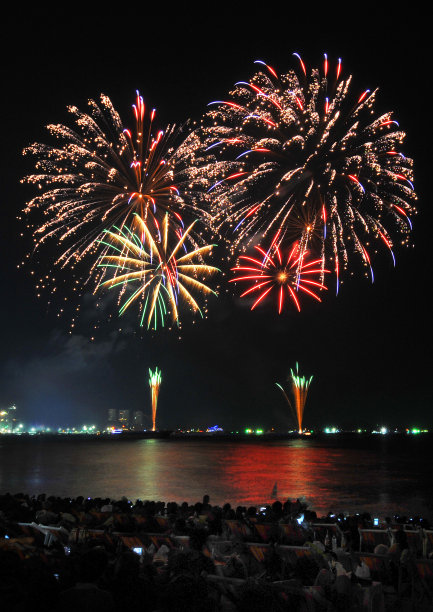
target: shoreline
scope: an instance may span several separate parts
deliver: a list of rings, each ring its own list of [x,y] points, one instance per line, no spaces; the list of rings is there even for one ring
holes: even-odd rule
[[[11,433],[3,433],[0,437],[0,441],[13,440],[72,440],[127,441],[152,439],[171,440],[194,440],[242,442],[280,441],[289,440],[300,440],[304,441],[313,440],[326,441],[374,439],[378,440],[397,439],[433,439],[433,432],[423,432],[416,435],[401,431],[393,431],[383,434],[379,432],[358,431],[341,431],[334,433],[327,433],[322,431],[305,433],[291,432],[271,432],[255,433],[185,432],[170,430],[158,430],[154,431],[127,431],[116,433],[97,433],[93,434],[77,432],[69,433],[48,432],[23,433],[19,434]]]

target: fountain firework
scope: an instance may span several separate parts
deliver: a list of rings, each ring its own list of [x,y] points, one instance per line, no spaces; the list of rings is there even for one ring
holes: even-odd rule
[[[313,377],[312,375],[308,380],[305,376],[300,376],[298,363],[296,363],[295,373],[291,368],[291,374],[289,378],[290,386],[293,397],[293,405],[290,400],[289,395],[279,383],[276,383],[283,393],[290,407],[294,413],[297,420],[298,428],[298,432],[302,434],[302,427],[303,415],[308,392],[309,387]]]

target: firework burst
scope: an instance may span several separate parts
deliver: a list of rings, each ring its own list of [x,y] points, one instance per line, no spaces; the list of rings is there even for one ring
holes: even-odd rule
[[[204,315],[191,291],[207,295],[216,293],[202,281],[219,270],[204,263],[204,257],[210,254],[214,245],[207,245],[188,251],[186,245],[195,222],[183,232],[179,230],[175,233],[170,230],[168,213],[166,213],[161,224],[161,228],[156,237],[149,229],[145,221],[136,213],[134,223],[134,231],[126,226],[105,232],[106,239],[100,241],[105,253],[100,257],[98,265],[107,274],[113,269],[113,274],[111,278],[100,283],[99,287],[112,289],[120,286],[120,297],[121,305],[119,311],[120,316],[134,303],[139,303],[141,311],[140,322],[141,327],[147,317],[147,329],[153,324],[153,330],[159,325],[164,326],[167,315],[171,313],[172,320],[179,324],[179,298],[188,305],[191,310]],[[176,236],[175,244],[171,245],[173,236]]]
[[[340,59],[333,67],[325,56],[323,67],[308,71],[299,55],[295,54],[298,68],[281,75],[262,61],[257,61],[258,70],[249,82],[238,82],[227,100],[212,102],[201,127],[202,147],[210,159],[202,165],[209,181],[207,190],[214,213],[214,225],[218,231],[230,229],[229,237],[233,252],[254,240],[257,234],[279,233],[278,244],[291,240],[299,240],[301,252],[312,242],[326,260],[332,260],[338,281],[340,269],[348,266],[350,252],[357,252],[365,266],[370,267],[370,253],[376,251],[380,242],[389,250],[395,263],[390,225],[398,230],[402,244],[407,244],[411,227],[409,214],[415,212],[414,204],[416,197],[413,189],[412,160],[402,155],[401,146],[405,136],[390,112],[379,116],[374,114],[376,90],[353,94],[352,76],[344,76]]]
[[[279,383],[276,383],[283,393],[296,418],[298,426],[298,432],[302,434],[302,426],[304,410],[308,392],[313,377],[312,375],[309,379],[303,376],[300,376],[298,363],[297,362],[295,371],[291,369],[291,374],[289,378],[290,385],[293,398],[293,405],[290,400],[289,395]]]
[[[307,260],[308,251],[300,251],[298,242],[291,246],[286,255],[278,245],[278,233],[267,252],[261,247],[256,245],[255,248],[259,255],[260,259],[243,255],[239,257],[240,263],[231,270],[240,275],[228,282],[248,282],[252,284],[240,297],[255,295],[256,298],[250,310],[252,310],[267,297],[276,296],[278,307],[278,314],[282,313],[286,296],[294,303],[299,312],[301,308],[298,296],[300,292],[307,294],[319,301],[321,300],[316,291],[327,290],[320,278],[329,271],[324,269],[323,259]]]
[[[73,264],[89,251],[94,252],[97,240],[105,229],[114,226],[122,227],[136,214],[157,232],[165,213],[169,213],[172,223],[183,226],[181,213],[185,208],[193,211],[195,217],[203,215],[189,200],[181,195],[179,184],[188,180],[189,169],[184,168],[188,150],[187,139],[180,142],[183,129],[170,124],[165,131],[154,131],[155,109],[147,113],[142,97],[137,93],[136,102],[133,106],[135,122],[133,130],[125,129],[119,115],[107,95],[101,95],[100,103],[90,100],[88,114],[73,106],[68,108],[75,121],[75,129],[62,125],[48,125],[48,131],[61,143],[57,146],[35,143],[23,151],[36,157],[36,172],[24,178],[24,182],[36,185],[42,192],[28,202],[25,213],[37,208],[43,209],[44,220],[34,229],[34,238],[37,246],[50,238],[55,238],[62,246],[57,262],[61,265]]]

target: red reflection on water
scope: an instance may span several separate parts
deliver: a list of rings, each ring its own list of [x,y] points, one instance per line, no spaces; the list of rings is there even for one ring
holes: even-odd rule
[[[374,455],[368,451],[315,446],[310,439],[301,439],[274,443],[257,441],[232,443],[226,442],[215,444],[209,441],[169,442],[154,440],[141,441],[139,445],[123,450],[120,463],[128,462],[127,479],[122,469],[111,471],[111,484],[131,497],[138,496],[144,499],[156,499],[194,502],[201,499],[204,493],[208,493],[213,503],[222,504],[228,501],[234,505],[257,505],[272,502],[272,489],[277,482],[277,499],[282,500],[304,497],[311,508],[320,513],[326,513],[330,510],[345,511],[363,506],[367,511],[365,493],[372,495],[371,472],[367,468],[374,459]],[[354,467],[360,464],[365,468],[356,472],[356,486],[354,482]],[[380,482],[380,476],[376,471],[375,480]]]
[[[316,448],[306,445],[300,439],[289,446],[249,445],[234,445],[229,459],[222,469],[229,488],[236,492],[236,498],[238,503],[246,505],[272,501],[271,494],[275,483],[277,483],[277,499],[285,499],[303,496],[310,500],[314,498],[315,506],[319,508],[326,507],[329,501],[330,494],[328,482],[333,470],[333,462],[331,457],[327,457],[323,448]]]
[[[255,505],[271,502],[271,493],[276,481],[278,500],[305,497],[310,507],[321,514],[330,510],[355,512],[363,510],[378,516],[390,516],[396,511],[401,514],[413,513],[428,516],[432,513],[429,507],[432,457],[432,446],[428,439],[422,447],[418,441],[403,441],[369,440],[338,446],[336,442],[301,438],[295,440],[263,441],[258,436],[246,442],[218,440],[141,440],[129,442],[108,441],[38,440],[2,439],[0,446],[0,492],[22,490],[32,494],[44,492],[55,495],[72,496],[80,495],[118,498],[123,495],[133,500],[137,498],[181,502],[197,502],[207,492],[214,504]]]

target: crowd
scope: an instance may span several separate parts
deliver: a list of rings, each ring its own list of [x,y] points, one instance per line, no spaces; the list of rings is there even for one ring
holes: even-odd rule
[[[297,610],[302,612],[344,610],[402,609],[405,601],[414,609],[430,609],[429,576],[425,572],[432,562],[423,558],[424,581],[414,580],[417,559],[429,553],[422,538],[430,532],[426,521],[389,518],[379,529],[367,513],[350,516],[330,514],[319,519],[301,500],[278,502],[258,508],[211,505],[209,495],[193,505],[186,503],[118,500],[78,497],[74,499],[42,495],[0,494],[0,602],[11,612],[29,610],[91,612],[144,611],[241,612]]]

